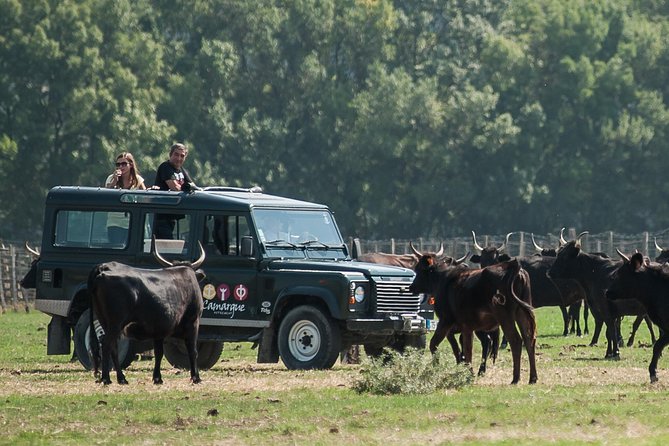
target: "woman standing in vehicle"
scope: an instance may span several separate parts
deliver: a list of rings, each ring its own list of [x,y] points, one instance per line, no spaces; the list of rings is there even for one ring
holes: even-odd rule
[[[116,157],[115,168],[114,172],[108,176],[105,182],[105,187],[109,188],[126,189],[146,189],[143,178],[140,175],[133,156],[130,152],[123,152]]]
[[[146,189],[143,178],[139,174],[133,155],[128,152],[123,152],[116,157],[115,167],[115,171],[106,178],[105,187],[109,188],[124,189]],[[108,239],[111,244],[121,247],[125,247],[127,242],[129,223],[129,214],[122,212],[109,212],[107,218],[107,225]]]

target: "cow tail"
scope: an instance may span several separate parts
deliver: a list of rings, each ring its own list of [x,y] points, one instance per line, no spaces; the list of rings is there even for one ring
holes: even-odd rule
[[[89,300],[88,304],[89,310],[89,343],[91,351],[85,353],[90,354],[92,366],[94,372],[94,376],[98,376],[100,371],[101,363],[100,344],[97,336],[94,322],[95,320],[95,316],[93,302],[93,297],[96,292],[97,277],[101,274],[100,264],[94,267],[89,275],[87,284],[88,288],[88,296]]]
[[[529,323],[531,324],[530,329],[536,338],[536,321],[534,313],[534,308],[531,304],[531,288],[528,273],[521,269],[514,277],[511,286],[511,295],[516,302],[520,305],[521,310],[527,313]],[[521,291],[521,296],[518,296],[515,291],[517,283]]]

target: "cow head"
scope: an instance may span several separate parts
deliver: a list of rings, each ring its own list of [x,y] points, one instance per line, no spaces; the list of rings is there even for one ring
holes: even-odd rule
[[[644,296],[637,292],[641,289],[641,276],[640,272],[645,269],[645,261],[643,255],[637,252],[630,257],[628,257],[619,250],[615,249],[623,261],[622,265],[613,273],[611,282],[606,292],[606,297],[612,300],[635,298],[643,301]]]
[[[655,259],[656,262],[664,264],[665,263],[669,262],[669,248],[663,248],[657,243],[657,239],[655,237],[654,239],[656,249],[661,252],[660,253]]]
[[[19,283],[21,287],[27,289],[31,289],[36,288],[36,283],[37,263],[40,257],[40,253],[35,249],[31,248],[26,240],[24,245],[29,254],[33,257],[29,271],[26,274]]]
[[[444,255],[444,247],[442,242],[440,245],[440,249],[435,253],[422,253],[416,249],[410,240],[409,245],[412,251],[412,255],[416,258],[417,263],[424,255],[433,255],[438,265],[454,266],[462,264],[466,260],[469,255],[469,251],[462,257],[458,259],[448,256]]]
[[[205,276],[204,272],[200,268],[205,259],[205,252],[200,241],[198,241],[198,244],[200,252],[200,256],[197,260],[193,262],[185,261],[170,261],[162,257],[156,248],[155,240],[155,236],[152,236],[151,247],[151,252],[156,260],[163,266],[167,267],[182,266],[189,266],[195,271],[198,281],[201,281]]]
[[[425,254],[420,257],[414,269],[416,274],[412,283],[409,288],[410,292],[414,294],[427,293],[432,293],[432,287],[433,279],[438,267],[438,258],[433,254]]]
[[[531,236],[532,242],[539,255],[543,256],[552,257],[556,257],[557,253],[557,249],[555,248],[545,248],[538,245],[535,240],[534,235],[532,232]]]
[[[422,253],[415,248],[412,243],[412,241],[409,242],[409,247],[411,250],[413,255],[416,259],[417,261],[426,253]],[[437,258],[443,256],[444,252],[444,248],[443,243],[440,243],[440,249],[435,253],[434,254]]]
[[[556,279],[566,279],[573,278],[575,272],[578,268],[577,258],[581,252],[581,238],[589,232],[584,230],[575,240],[567,242],[561,246],[557,252],[557,256],[555,261],[548,272],[549,277]]]
[[[492,246],[482,247],[477,242],[475,233],[472,229],[472,232],[474,247],[481,253],[473,255],[470,259],[471,262],[480,264],[481,267],[485,267],[509,260],[511,257],[507,254],[503,253],[507,245],[512,232],[511,232],[506,235],[505,242],[499,247]]]

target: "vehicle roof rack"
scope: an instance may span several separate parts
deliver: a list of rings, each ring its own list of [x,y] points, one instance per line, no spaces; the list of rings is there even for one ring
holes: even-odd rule
[[[204,191],[227,192],[238,192],[259,193],[264,192],[260,186],[254,186],[250,188],[245,188],[226,186],[210,186],[202,188]]]

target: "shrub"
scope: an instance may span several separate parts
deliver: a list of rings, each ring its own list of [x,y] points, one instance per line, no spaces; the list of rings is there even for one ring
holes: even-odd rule
[[[395,394],[424,394],[433,392],[438,389],[456,389],[473,383],[474,377],[469,367],[439,358],[439,353],[429,356],[425,355],[423,351],[410,348],[402,354],[394,350],[384,349],[384,353],[378,357],[363,359],[360,373],[361,377],[353,384],[353,389],[360,393],[369,393],[382,395]]]

